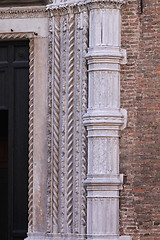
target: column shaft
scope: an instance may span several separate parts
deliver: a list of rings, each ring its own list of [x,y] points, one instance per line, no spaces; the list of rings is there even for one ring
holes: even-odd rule
[[[87,187],[87,233],[88,239],[94,239],[98,240],[103,239],[110,240],[108,239],[119,240],[119,191],[122,187],[122,175],[119,174],[119,132],[123,127],[125,119],[120,108],[120,66],[123,56],[120,46],[120,38],[121,34],[120,27],[121,17],[119,8],[112,8],[107,5],[102,8],[99,6],[93,5],[90,10],[89,41],[89,49],[86,57],[88,61],[88,109],[86,114],[84,117],[84,122],[87,127],[88,133],[88,171],[86,183]]]

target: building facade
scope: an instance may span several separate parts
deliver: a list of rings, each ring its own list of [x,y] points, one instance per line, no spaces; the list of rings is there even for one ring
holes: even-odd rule
[[[159,48],[159,18],[160,4],[158,0],[150,1],[99,0],[37,1],[9,1],[0,2],[0,51],[1,89],[7,78],[9,90],[11,78],[17,87],[17,82],[26,81],[22,71],[24,67],[28,68],[28,115],[29,157],[27,157],[28,170],[28,206],[25,210],[28,212],[27,225],[22,225],[24,214],[18,214],[23,208],[21,197],[22,193],[18,188],[21,177],[16,178],[23,169],[23,155],[19,155],[18,164],[14,165],[15,158],[8,157],[8,173],[13,173],[12,179],[8,176],[13,187],[8,189],[11,199],[8,204],[9,208],[7,224],[8,236],[5,240],[15,240],[19,239],[34,240],[80,240],[84,239],[93,240],[156,240],[160,238],[159,178],[159,119],[160,115]],[[16,156],[17,149],[22,149],[21,142],[16,143],[13,136],[13,143],[9,144],[13,150],[12,155]],[[19,92],[23,92],[22,84],[14,93],[13,101],[23,102],[22,98],[18,98]],[[19,133],[17,121],[22,122],[13,117],[15,140]],[[14,105],[14,111],[9,108],[5,108],[9,113],[20,109],[19,105]],[[0,111],[4,111],[4,107],[0,99]],[[17,112],[18,119],[22,114],[22,109]],[[8,58],[10,52],[13,48],[13,55]],[[4,98],[9,98],[10,94],[4,94]],[[24,48],[24,41],[28,48]],[[4,70],[7,65],[9,70]]]

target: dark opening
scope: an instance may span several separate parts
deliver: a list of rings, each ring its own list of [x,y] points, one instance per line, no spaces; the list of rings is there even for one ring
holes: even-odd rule
[[[0,191],[1,195],[0,200],[0,224],[2,231],[1,229],[0,239],[7,240],[8,238],[8,110],[2,110],[0,106],[0,123],[1,121],[0,128]]]
[[[24,240],[27,236],[28,214],[28,126],[29,118],[28,120],[29,112],[29,40],[25,41],[10,41],[0,42],[0,240]]]

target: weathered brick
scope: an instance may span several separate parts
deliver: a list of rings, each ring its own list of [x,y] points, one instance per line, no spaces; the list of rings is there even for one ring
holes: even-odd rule
[[[128,115],[128,122],[127,127],[123,132],[120,142],[120,149],[121,153],[120,158],[120,171],[125,174],[124,188],[121,192],[120,205],[120,231],[121,235],[131,235],[134,240],[156,240],[160,239],[160,207],[159,203],[160,195],[160,1],[156,0],[143,0],[143,14],[138,14],[138,0],[127,1],[127,3],[122,10],[122,47],[127,50],[128,62],[126,65],[121,67],[121,107],[127,109]]]

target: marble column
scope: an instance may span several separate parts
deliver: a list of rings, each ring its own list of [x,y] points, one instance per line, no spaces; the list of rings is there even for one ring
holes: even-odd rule
[[[122,237],[119,236],[119,190],[122,189],[123,179],[123,175],[119,173],[119,138],[121,130],[126,126],[126,112],[124,109],[120,109],[120,64],[125,62],[125,51],[121,49],[121,17],[120,10],[122,1],[107,1],[107,3],[93,3],[89,5],[89,48],[86,57],[88,64],[88,107],[87,112],[84,117],[84,124],[86,125],[88,132],[88,169],[87,178],[85,183],[87,187],[87,237],[89,240],[94,239],[99,240],[103,239],[108,240],[130,239],[131,238],[126,236]]]

